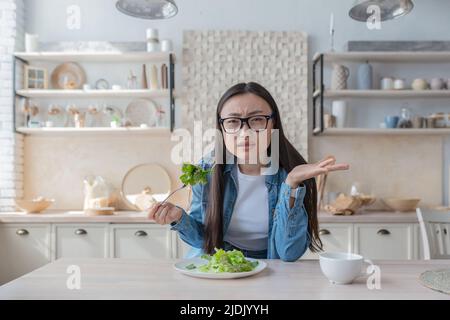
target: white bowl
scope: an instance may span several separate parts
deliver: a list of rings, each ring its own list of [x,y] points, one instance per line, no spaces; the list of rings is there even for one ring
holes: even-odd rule
[[[324,275],[334,284],[349,284],[353,282],[356,278],[363,275],[362,270],[364,259],[361,255],[354,254],[350,253],[319,253],[319,261],[321,269]]]

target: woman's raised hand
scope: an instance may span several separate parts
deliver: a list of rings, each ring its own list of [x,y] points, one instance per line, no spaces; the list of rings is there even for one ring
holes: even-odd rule
[[[346,170],[350,169],[348,164],[336,164],[336,160],[334,156],[329,156],[316,163],[310,164],[301,165],[297,166],[291,170],[286,179],[286,183],[293,188],[297,188],[302,182],[306,180],[317,176],[323,174],[334,171]]]
[[[174,205],[168,202],[163,203],[156,203],[149,209],[148,214],[149,219],[154,221],[159,224],[163,225],[172,223],[181,219],[183,213],[182,209],[181,209]]]

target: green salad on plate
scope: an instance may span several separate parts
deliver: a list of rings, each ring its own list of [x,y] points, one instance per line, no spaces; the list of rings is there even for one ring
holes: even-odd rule
[[[258,266],[258,261],[250,261],[246,259],[244,255],[241,251],[237,250],[226,251],[222,249],[216,249],[216,251],[213,255],[209,255],[205,254],[201,256],[202,259],[209,260],[207,264],[198,267],[193,264],[187,265],[185,269],[192,270],[197,268],[200,272],[211,273],[221,273],[228,272],[232,273],[243,272],[248,272],[253,270]]]

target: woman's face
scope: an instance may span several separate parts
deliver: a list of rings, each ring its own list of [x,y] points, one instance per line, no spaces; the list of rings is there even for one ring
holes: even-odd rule
[[[240,163],[257,164],[263,159],[267,157],[267,149],[270,145],[271,133],[271,129],[273,129],[273,119],[266,120],[264,117],[254,117],[255,116],[269,116],[273,113],[270,105],[263,99],[256,95],[251,93],[247,93],[234,96],[228,100],[224,105],[219,116],[222,119],[232,118],[224,121],[222,125],[222,131],[226,148],[231,153],[239,159]],[[248,118],[253,117],[250,121],[252,128],[264,128],[267,120],[267,125],[266,129],[258,132],[250,129],[247,123],[243,123],[242,129],[234,133],[228,133],[224,130],[224,126],[232,127],[239,124],[239,120],[233,118]]]

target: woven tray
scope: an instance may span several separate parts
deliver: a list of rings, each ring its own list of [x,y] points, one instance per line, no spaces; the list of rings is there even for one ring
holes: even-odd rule
[[[442,269],[440,270],[434,270],[423,272],[420,276],[420,282],[425,286],[431,289],[450,295],[450,269]]]

